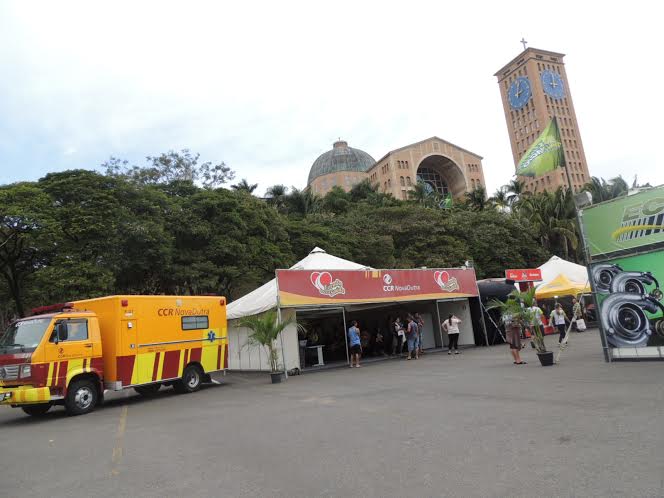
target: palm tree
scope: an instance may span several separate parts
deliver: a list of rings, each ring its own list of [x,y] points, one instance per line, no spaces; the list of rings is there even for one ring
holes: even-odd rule
[[[430,185],[423,181],[419,180],[408,193],[409,200],[414,202],[426,208],[435,208],[440,207],[443,201],[441,197]]]
[[[508,212],[510,207],[509,195],[507,190],[507,186],[502,186],[504,187],[499,188],[489,200],[499,211],[504,212]]]
[[[594,204],[595,203],[603,202],[627,195],[629,190],[629,186],[625,180],[620,175],[607,181],[602,178],[592,177],[590,182],[583,186],[583,190],[591,193]]]
[[[465,194],[467,206],[472,210],[481,211],[488,207],[492,203],[487,198],[486,191],[483,186],[480,186]]]
[[[312,214],[316,214],[320,212],[322,208],[322,200],[318,195],[314,194],[310,188],[306,188],[301,190],[291,186],[291,191],[284,199],[285,206],[287,207],[289,213],[297,213],[305,217]]]
[[[525,184],[517,178],[512,180],[509,184],[504,187],[506,189],[507,197],[508,202],[511,207],[518,203],[526,193]]]
[[[275,310],[271,310],[262,314],[245,317],[239,320],[239,326],[247,328],[252,331],[248,338],[247,344],[251,346],[259,346],[264,348],[268,357],[272,374],[280,371],[278,348],[275,343],[285,328],[294,322],[293,318],[280,321]],[[298,324],[298,331],[304,331],[304,328]]]
[[[285,203],[285,198],[289,188],[282,184],[278,184],[270,187],[266,190],[265,196],[267,199],[268,204],[274,207],[278,210],[283,210]]]
[[[577,260],[578,240],[578,233],[573,196],[567,188],[560,187],[554,192],[544,192],[532,195],[526,196],[520,201],[517,215],[530,226],[533,234],[540,242],[544,248],[553,253],[560,251],[563,258],[568,259],[571,252]]]
[[[247,180],[243,178],[241,181],[236,184],[232,185],[231,184],[231,189],[236,190],[234,191],[245,192],[251,194],[255,191],[258,186],[258,184],[249,184]]]

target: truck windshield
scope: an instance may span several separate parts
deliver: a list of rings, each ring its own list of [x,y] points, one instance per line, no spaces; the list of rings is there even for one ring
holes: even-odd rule
[[[36,318],[16,321],[9,326],[0,340],[0,350],[5,353],[10,350],[17,349],[24,351],[34,350],[39,344],[51,321],[51,318]]]

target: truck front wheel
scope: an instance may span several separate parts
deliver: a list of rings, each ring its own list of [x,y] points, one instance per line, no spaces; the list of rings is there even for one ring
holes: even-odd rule
[[[95,385],[91,380],[85,379],[81,379],[70,384],[70,386],[65,401],[65,406],[69,415],[81,415],[91,412],[96,406],[98,398],[98,392]]]
[[[27,414],[31,416],[36,416],[36,417],[45,415],[52,406],[48,403],[40,404],[22,406],[21,409]]]
[[[199,390],[201,386],[203,377],[203,373],[199,367],[195,365],[188,365],[183,372],[182,378],[174,383],[173,387],[176,392],[184,394],[194,392]]]

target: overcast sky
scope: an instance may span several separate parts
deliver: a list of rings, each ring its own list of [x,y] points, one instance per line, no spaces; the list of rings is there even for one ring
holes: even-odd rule
[[[435,135],[484,156],[483,165],[489,193],[510,180],[514,167],[498,86],[493,74],[522,50],[519,40],[524,36],[533,47],[566,53],[567,72],[591,174],[608,178],[619,174],[655,184],[664,183],[664,169],[661,155],[664,77],[660,19],[651,2],[566,2],[314,2],[147,2],[108,2],[104,8],[98,3],[6,1],[0,2],[0,183],[38,179],[47,172],[76,168],[96,168],[111,155],[142,165],[144,156],[188,147],[207,160],[224,161],[241,177],[260,184],[258,194],[277,182],[304,188],[311,163],[339,137],[378,158],[391,150]]]

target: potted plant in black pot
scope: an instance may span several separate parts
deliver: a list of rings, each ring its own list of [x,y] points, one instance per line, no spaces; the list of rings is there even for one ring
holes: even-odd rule
[[[519,325],[522,330],[527,327],[531,332],[531,343],[536,351],[539,360],[542,366],[552,366],[554,358],[553,352],[547,350],[545,345],[542,327],[538,322],[536,312],[533,308],[535,301],[535,289],[532,288],[527,291],[521,292],[515,289],[508,297],[505,303],[494,299],[490,304],[488,309],[497,309],[501,311],[502,316],[501,320],[504,322],[508,320]]]
[[[295,322],[294,318],[280,321],[276,312],[272,310],[262,314],[246,317],[239,320],[239,326],[247,328],[251,330],[247,344],[251,346],[259,346],[264,348],[267,354],[270,364],[272,383],[280,383],[283,375],[283,369],[279,363],[279,357],[277,343],[280,335],[286,327]],[[301,325],[297,325],[298,330],[304,330]]]

